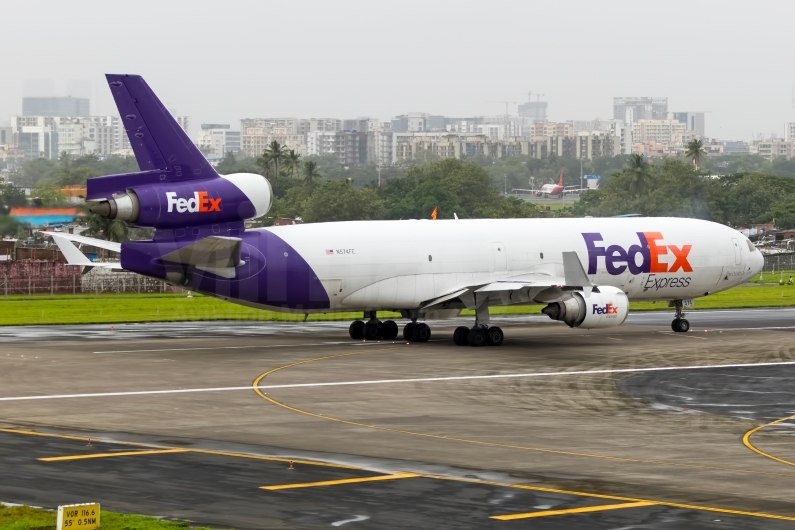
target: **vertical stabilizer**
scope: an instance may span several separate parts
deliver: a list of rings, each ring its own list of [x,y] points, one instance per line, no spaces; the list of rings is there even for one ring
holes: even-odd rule
[[[558,187],[559,186],[563,186],[564,172],[565,167],[560,170],[559,179]]]
[[[141,76],[131,75],[107,74],[106,77],[138,164],[142,171],[167,170],[165,180],[180,180],[206,178],[218,176],[203,155],[149,87]]]

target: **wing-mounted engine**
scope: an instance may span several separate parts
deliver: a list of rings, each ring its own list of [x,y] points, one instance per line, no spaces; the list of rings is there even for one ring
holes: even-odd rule
[[[587,329],[609,328],[621,325],[627,319],[629,302],[626,294],[618,288],[607,286],[594,288],[589,295],[580,291],[573,291],[571,297],[565,300],[548,304],[542,311],[552,319],[564,322],[571,327],[579,327]]]
[[[235,174],[204,179],[152,183],[130,186],[122,193],[114,194],[92,207],[91,211],[105,218],[126,222],[135,226],[155,228],[170,228],[243,221],[260,217],[266,214],[271,207],[273,196],[269,181],[260,175],[252,174]]]

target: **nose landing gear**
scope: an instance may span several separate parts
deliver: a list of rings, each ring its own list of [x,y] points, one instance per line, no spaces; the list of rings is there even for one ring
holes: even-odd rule
[[[682,300],[674,300],[675,312],[675,317],[671,324],[671,327],[674,332],[688,332],[690,328],[690,325],[688,320],[684,318],[685,314]]]

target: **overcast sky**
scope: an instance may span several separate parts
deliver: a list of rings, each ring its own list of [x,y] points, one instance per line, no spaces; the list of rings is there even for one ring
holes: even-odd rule
[[[116,113],[103,73],[140,73],[169,108],[192,117],[193,123],[222,122],[237,128],[241,117],[373,117],[386,119],[409,111],[456,116],[503,114],[505,106],[497,101],[525,102],[529,91],[545,93],[551,120],[611,118],[613,96],[653,95],[669,97],[669,111],[707,111],[706,132],[709,137],[750,140],[752,133],[783,133],[783,123],[795,120],[791,93],[795,75],[793,56],[795,2],[791,0],[655,1],[412,0],[234,1],[41,1],[5,0],[0,8],[0,48],[4,60],[0,80],[0,123],[20,112],[23,93],[47,90],[49,78],[57,95],[84,90],[85,80],[90,83],[92,114]]]

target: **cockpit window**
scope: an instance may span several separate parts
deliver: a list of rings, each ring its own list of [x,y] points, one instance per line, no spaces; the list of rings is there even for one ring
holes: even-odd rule
[[[746,239],[746,241],[748,248],[750,252],[754,252],[756,249],[756,248],[750,240]]]

